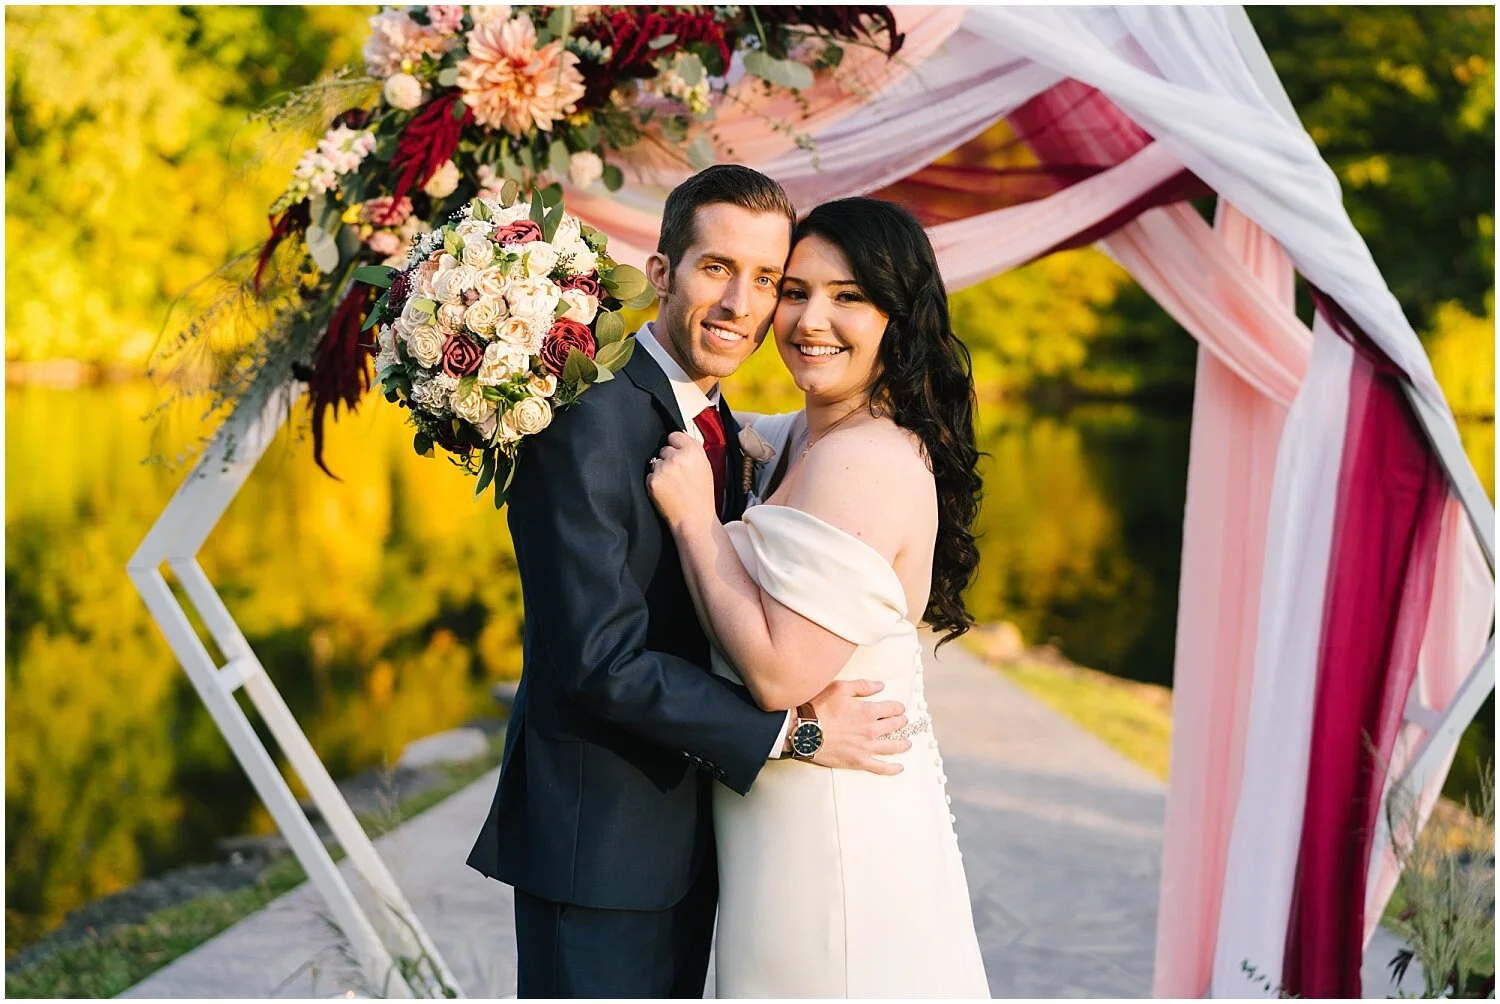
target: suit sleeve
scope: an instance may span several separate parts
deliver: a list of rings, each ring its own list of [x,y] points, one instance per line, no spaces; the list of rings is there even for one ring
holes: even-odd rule
[[[686,659],[646,648],[648,610],[645,593],[627,564],[627,528],[651,502],[636,481],[645,482],[646,464],[629,446],[623,422],[608,411],[597,388],[557,415],[553,428],[523,449],[510,503],[513,535],[526,577],[526,617],[534,622],[534,643],[542,646],[568,697],[583,711],[654,743],[676,749],[740,794],[749,790],[785,722],[786,714],[762,712],[745,692]]]

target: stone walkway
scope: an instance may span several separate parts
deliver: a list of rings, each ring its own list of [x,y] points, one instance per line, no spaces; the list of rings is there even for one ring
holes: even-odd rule
[[[948,646],[927,675],[928,697],[942,747],[991,993],[996,997],[1149,997],[1165,785],[955,646]],[[471,872],[462,862],[490,804],[497,776],[492,773],[376,843],[463,988],[472,998],[515,995],[514,937],[510,889]],[[305,884],[143,981],[123,996],[145,998],[302,997],[338,995],[348,985],[336,938],[322,919],[323,901]],[[1376,977],[1390,945],[1371,952]]]

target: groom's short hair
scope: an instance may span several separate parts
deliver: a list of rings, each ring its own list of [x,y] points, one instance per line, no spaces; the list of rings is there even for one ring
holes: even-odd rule
[[[796,212],[787,194],[776,181],[756,170],[737,164],[722,164],[712,166],[692,176],[673,189],[665,203],[656,251],[666,257],[674,274],[678,262],[698,237],[695,231],[696,211],[702,206],[719,203],[731,204],[755,213],[770,213],[783,215],[787,219],[789,234],[796,224]]]

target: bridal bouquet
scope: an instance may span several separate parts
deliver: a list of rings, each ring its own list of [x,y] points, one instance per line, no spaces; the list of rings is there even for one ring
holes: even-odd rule
[[[453,221],[421,236],[401,269],[378,265],[357,269],[354,278],[386,290],[372,307],[367,327],[379,326],[376,379],[388,400],[409,409],[417,453],[432,457],[437,446],[454,455],[456,463],[478,477],[476,497],[493,483],[496,509],[503,506],[523,441],[549,426],[556,409],[566,407],[592,384],[609,380],[628,360],[634,347],[619,309],[648,307],[656,297],[640,270],[613,262],[607,255],[607,238],[566,213],[559,189],[533,193],[529,202],[519,200],[517,186],[509,182],[496,199],[476,198],[452,216]]]

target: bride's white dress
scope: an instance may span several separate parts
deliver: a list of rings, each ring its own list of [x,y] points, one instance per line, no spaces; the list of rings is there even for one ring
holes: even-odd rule
[[[827,768],[790,759],[770,761],[745,798],[718,785],[714,800],[720,884],[716,956],[716,995],[721,998],[806,997],[989,997],[940,757],[923,692],[922,651],[899,578],[885,558],[856,537],[797,509],[759,504],[727,528],[745,568],[767,593],[803,616],[859,646],[838,678],[881,680],[886,688],[873,699],[902,701],[914,730],[911,750],[891,759],[905,766],[896,777]],[[716,652],[714,671],[732,678],[734,673]]]

